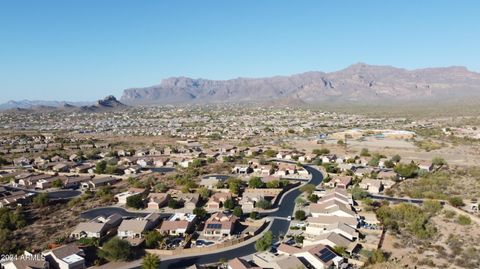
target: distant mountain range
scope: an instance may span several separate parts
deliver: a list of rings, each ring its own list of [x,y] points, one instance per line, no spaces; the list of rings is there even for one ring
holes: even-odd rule
[[[402,104],[408,102],[420,102],[431,101],[440,103],[455,100],[473,100],[480,99],[480,73],[472,72],[463,67],[430,68],[409,70],[387,66],[377,66],[358,63],[339,71],[327,73],[314,71],[290,76],[278,76],[263,78],[240,78],[228,80],[218,80],[196,79],[185,77],[174,77],[165,79],[158,85],[142,88],[125,89],[119,102],[112,95],[96,103],[82,102],[30,101],[11,101],[0,105],[0,109],[74,109],[84,111],[100,111],[109,109],[124,108],[124,104],[131,105],[197,104],[222,103],[251,103],[279,105],[338,104],[359,104],[363,105],[378,104]]]
[[[184,77],[176,77],[164,79],[159,85],[143,88],[125,89],[120,100],[124,103],[132,105],[177,104],[192,103],[202,104],[213,103],[278,103],[283,104],[350,103],[373,104],[380,102],[385,103],[399,103],[407,101],[440,101],[465,98],[480,97],[480,73],[471,72],[464,67],[430,68],[413,70],[409,70],[387,66],[377,66],[360,63],[349,66],[345,69],[331,73],[317,72],[310,72],[288,76],[279,76],[263,78],[240,78],[228,80],[218,80],[196,79]]]
[[[31,101],[27,100],[17,101],[10,101],[1,105],[0,106],[0,110],[15,111],[21,112],[44,111],[65,111],[88,112],[99,112],[106,111],[114,109],[120,109],[127,108],[128,106],[118,101],[114,96],[111,95],[97,101],[97,103],[89,102],[76,102],[54,101]]]
[[[0,105],[0,110],[13,109],[17,108],[24,109],[29,109],[35,107],[62,107],[66,105],[81,106],[85,106],[94,104],[94,102],[74,102],[58,101],[54,101],[32,100],[24,100],[16,101],[12,100],[5,103],[1,104]]]

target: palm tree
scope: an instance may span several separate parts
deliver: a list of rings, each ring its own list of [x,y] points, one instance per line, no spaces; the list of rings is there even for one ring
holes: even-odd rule
[[[142,269],[156,269],[159,267],[160,263],[159,257],[153,254],[147,253],[144,257],[141,265]]]

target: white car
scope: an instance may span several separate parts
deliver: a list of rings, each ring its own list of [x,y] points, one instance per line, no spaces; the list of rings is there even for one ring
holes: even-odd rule
[[[293,220],[292,219],[292,216],[288,216],[287,219],[289,221]]]

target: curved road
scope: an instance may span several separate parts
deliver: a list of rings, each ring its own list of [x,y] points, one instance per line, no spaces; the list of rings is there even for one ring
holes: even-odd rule
[[[255,247],[255,242],[233,249],[213,254],[209,254],[193,257],[179,258],[166,260],[162,260],[160,269],[174,269],[187,267],[197,263],[200,264],[205,264],[217,262],[222,258],[228,259],[229,260],[238,257],[246,256],[256,252]],[[270,229],[272,232],[275,238],[285,235],[287,233],[289,226],[289,221],[285,218],[294,214],[293,213],[295,206],[295,200],[301,193],[298,188],[286,194],[285,194],[278,210],[269,214],[270,217],[278,217],[286,219],[280,219],[274,218]],[[311,173],[312,178],[308,183],[316,185],[320,184],[323,179],[321,172],[314,168],[309,166],[304,167]]]

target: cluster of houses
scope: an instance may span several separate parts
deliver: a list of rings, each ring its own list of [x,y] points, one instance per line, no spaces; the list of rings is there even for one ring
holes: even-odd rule
[[[115,214],[107,217],[101,216],[89,221],[79,223],[71,233],[70,236],[75,239],[86,238],[96,238],[101,240],[111,234],[116,234],[119,238],[127,240],[133,245],[138,245],[142,243],[145,235],[148,231],[156,230],[165,235],[183,237],[196,231],[199,220],[195,214],[189,213],[179,213],[177,212],[166,218],[158,213],[149,213],[147,216],[128,219],[123,218],[119,215]],[[203,230],[199,232],[200,236],[207,239],[214,240],[222,239],[231,237],[234,234],[239,218],[229,213],[217,212],[211,215],[205,222]]]
[[[3,174],[0,177],[11,178],[13,185],[19,187],[26,189],[36,189],[45,190],[54,187],[57,183],[59,188],[72,189],[80,188],[85,189],[95,189],[102,186],[108,185],[112,185],[118,182],[119,178],[110,176],[94,175],[66,175],[50,174],[38,172],[15,172],[11,173]]]
[[[240,258],[236,258],[229,261],[227,267],[229,269],[289,269],[293,268],[298,269],[314,268],[318,269],[337,268],[345,268],[342,266],[347,265],[347,263],[344,258],[338,254],[329,246],[320,244],[300,248],[281,243],[277,249],[277,253],[263,252],[253,254],[250,261]],[[199,266],[193,266],[189,268],[199,268]]]
[[[11,190],[7,189],[4,187],[0,186],[0,208],[11,206],[15,207],[24,205],[30,202],[34,194],[30,192],[27,192],[23,190]]]
[[[279,178],[281,177],[302,176],[304,177],[309,175],[309,172],[304,168],[294,163],[277,162],[273,165],[269,164],[263,164],[257,159],[250,159],[247,165],[237,165],[232,169],[232,173],[237,174],[244,175],[267,176],[271,176]]]
[[[57,131],[64,131],[81,134],[94,134],[105,133],[121,135],[162,135],[175,137],[188,138],[208,137],[214,135],[220,138],[246,139],[256,137],[269,137],[288,134],[289,129],[299,134],[305,130],[319,131],[323,127],[356,126],[368,128],[374,126],[381,126],[389,122],[395,122],[397,119],[385,119],[369,118],[359,115],[351,115],[325,112],[306,109],[290,108],[255,108],[238,106],[232,109],[231,105],[217,105],[205,108],[191,107],[173,108],[169,106],[161,107],[137,107],[124,111],[110,111],[101,114],[76,112],[62,113],[45,113],[40,116],[36,113],[4,113],[2,127],[8,130],[38,130],[42,132],[46,130]],[[323,121],[318,121],[320,116]]]
[[[326,193],[315,193],[321,197],[317,202],[309,205],[310,216],[306,220],[305,238],[303,242],[304,246],[323,244],[332,247],[339,246],[345,248],[347,252],[351,253],[357,246],[357,241],[359,238],[358,226],[359,218],[353,206],[353,200],[350,194],[347,193],[345,189],[336,188],[327,191]]]

